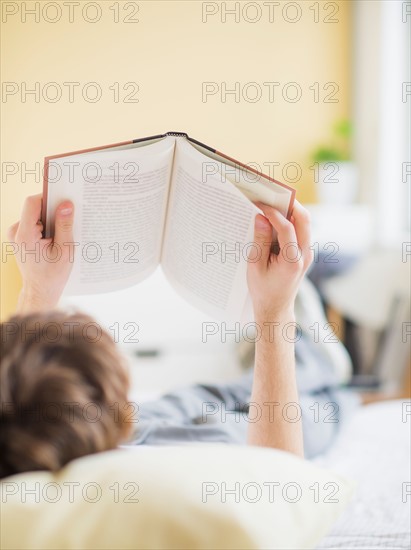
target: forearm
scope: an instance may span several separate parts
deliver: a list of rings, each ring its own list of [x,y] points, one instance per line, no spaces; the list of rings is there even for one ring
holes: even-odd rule
[[[24,288],[20,292],[16,309],[16,313],[22,315],[49,311],[55,309],[59,300],[44,293],[41,294],[32,289]]]
[[[249,422],[248,440],[249,444],[253,445],[276,448],[303,456],[303,444],[301,420],[299,413],[298,394],[296,382],[294,348],[292,329],[293,325],[289,325],[286,339],[283,335],[283,327],[288,323],[294,323],[294,312],[290,310],[274,317],[265,315],[256,319],[261,332],[261,336],[256,343],[256,350],[254,376],[251,403],[256,403],[261,414],[261,418],[254,422]],[[297,421],[293,423],[294,417],[290,410],[289,419],[284,413],[287,403],[297,403]]]

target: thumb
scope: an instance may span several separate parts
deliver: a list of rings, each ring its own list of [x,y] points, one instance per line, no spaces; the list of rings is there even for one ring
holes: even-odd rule
[[[74,204],[70,201],[64,201],[58,205],[55,216],[55,225],[54,242],[62,246],[66,242],[73,242],[73,234],[72,232],[74,216]]]
[[[257,214],[255,219],[254,234],[254,241],[258,249],[257,254],[258,259],[255,263],[259,264],[264,267],[266,267],[268,263],[270,256],[271,245],[272,239],[272,226],[268,219],[264,216],[260,214]]]

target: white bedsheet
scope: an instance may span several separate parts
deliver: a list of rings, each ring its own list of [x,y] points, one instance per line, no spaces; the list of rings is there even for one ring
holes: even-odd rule
[[[356,481],[358,485],[353,500],[328,535],[317,548],[322,550],[329,549],[385,549],[411,549],[411,408],[410,401],[390,401],[360,408],[341,432],[335,444],[326,455],[318,458],[315,462]]]

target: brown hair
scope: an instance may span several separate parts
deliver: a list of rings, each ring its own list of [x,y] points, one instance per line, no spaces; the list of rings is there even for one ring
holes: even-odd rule
[[[0,477],[31,470],[57,470],[73,459],[86,455],[114,448],[128,435],[131,424],[126,422],[129,381],[126,367],[110,335],[106,332],[90,317],[82,314],[66,314],[58,311],[49,313],[14,317],[1,325],[0,402]]]

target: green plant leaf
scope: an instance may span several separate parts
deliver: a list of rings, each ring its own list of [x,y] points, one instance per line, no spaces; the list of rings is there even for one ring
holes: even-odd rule
[[[350,121],[348,120],[341,120],[334,126],[334,130],[336,134],[340,137],[346,138],[347,140],[351,137],[352,133],[352,126]]]
[[[313,153],[312,157],[314,162],[318,162],[337,161],[345,160],[341,152],[335,149],[331,148],[324,147],[320,147]]]
[[[333,128],[334,139],[330,139],[328,144],[323,144],[313,151],[311,157],[314,162],[346,161],[350,159],[350,144],[352,132],[352,127],[351,122],[347,119],[343,119],[336,123]]]

